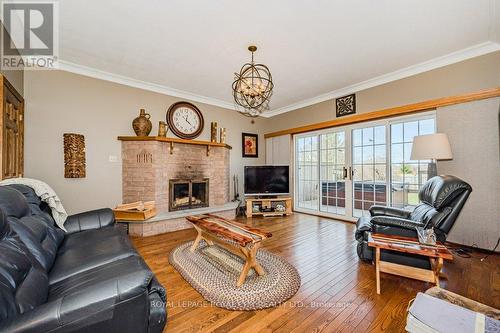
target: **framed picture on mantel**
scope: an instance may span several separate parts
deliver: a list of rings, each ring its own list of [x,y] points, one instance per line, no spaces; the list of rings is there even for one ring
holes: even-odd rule
[[[258,156],[258,134],[242,133],[242,157],[246,157],[257,158]]]

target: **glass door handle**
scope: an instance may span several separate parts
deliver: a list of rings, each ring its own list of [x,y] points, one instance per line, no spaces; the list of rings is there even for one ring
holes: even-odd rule
[[[347,167],[349,168],[343,167],[343,177],[344,181],[346,179],[352,180],[353,173],[352,168],[353,167]]]

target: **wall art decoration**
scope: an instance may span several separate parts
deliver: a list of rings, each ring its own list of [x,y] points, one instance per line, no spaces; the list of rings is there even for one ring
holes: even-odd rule
[[[336,101],[336,117],[339,117],[347,115],[355,114],[356,112],[356,98],[355,94],[351,94],[346,96],[337,98]]]
[[[248,157],[257,158],[258,156],[258,134],[242,133],[242,157]]]
[[[65,178],[86,178],[86,166],[85,145],[85,141],[84,136],[80,134],[70,133],[63,134],[64,142],[64,156],[65,174]]]

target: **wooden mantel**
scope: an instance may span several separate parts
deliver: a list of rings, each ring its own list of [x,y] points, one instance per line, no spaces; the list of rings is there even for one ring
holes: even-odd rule
[[[193,140],[189,140],[177,138],[170,138],[154,136],[119,136],[117,140],[124,141],[154,141],[172,143],[188,144],[195,145],[199,145],[215,147],[221,147],[229,149],[233,149],[230,145],[223,143],[213,142],[209,141]]]
[[[209,156],[211,147],[219,147],[228,149],[232,149],[231,146],[224,143],[213,142],[209,141],[193,140],[189,140],[177,138],[171,138],[155,136],[119,136],[117,140],[124,141],[153,141],[169,143],[170,147],[169,148],[170,154],[173,154],[174,148],[175,143],[181,144],[198,145],[205,146],[206,150],[207,156]]]

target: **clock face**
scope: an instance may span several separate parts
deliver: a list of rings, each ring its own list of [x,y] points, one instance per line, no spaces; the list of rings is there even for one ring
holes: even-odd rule
[[[179,137],[185,139],[193,139],[199,136],[203,130],[204,124],[203,116],[198,108],[193,104],[186,102],[177,102],[170,107],[167,112],[167,123],[174,134]]]
[[[191,135],[198,130],[200,124],[200,120],[196,112],[190,108],[186,107],[178,107],[173,113],[173,125],[179,130],[185,134]]]

